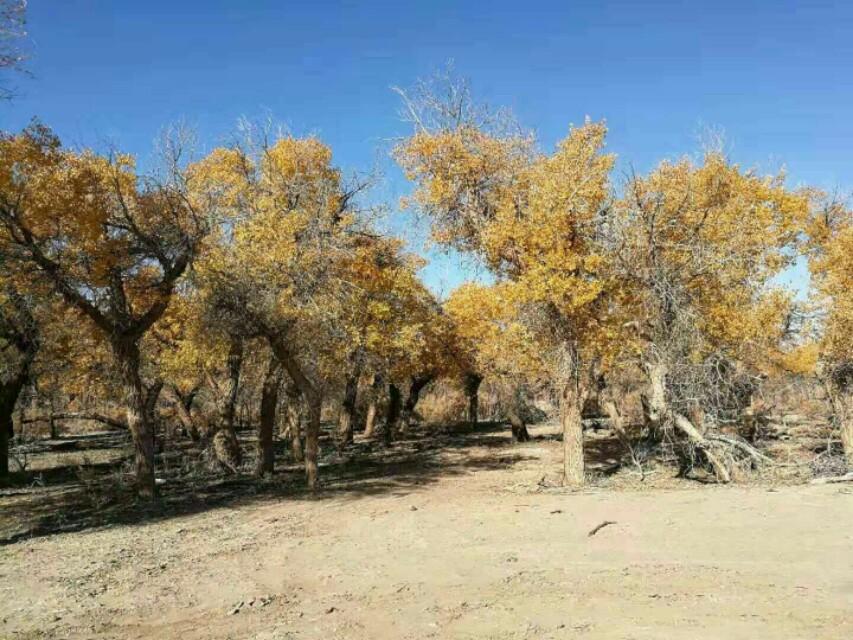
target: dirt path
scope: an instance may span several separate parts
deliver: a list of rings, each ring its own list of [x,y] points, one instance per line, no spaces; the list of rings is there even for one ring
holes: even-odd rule
[[[274,639],[509,638],[813,639],[853,637],[853,490],[849,487],[718,488],[684,484],[685,490],[560,492],[535,490],[538,478],[555,467],[558,443],[541,441],[518,447],[505,444],[506,434],[497,433],[495,442],[441,453],[441,461],[459,472],[345,493],[329,492],[318,499],[268,500],[133,526],[119,526],[33,539],[0,548],[0,638]],[[605,520],[615,521],[589,537],[589,532]]]

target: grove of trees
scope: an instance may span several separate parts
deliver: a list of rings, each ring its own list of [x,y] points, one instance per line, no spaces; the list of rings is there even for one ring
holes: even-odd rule
[[[853,210],[815,189],[789,187],[783,175],[762,176],[710,149],[701,158],[662,162],[646,175],[617,176],[604,122],[586,121],[548,151],[507,114],[477,107],[464,82],[425,82],[401,93],[411,129],[391,153],[414,188],[403,204],[427,221],[435,244],[465,254],[489,271],[488,284],[464,284],[442,301],[420,280],[421,258],[407,251],[405,242],[380,231],[378,208],[368,205],[369,177],[346,178],[321,140],[255,129],[201,157],[194,157],[192,136],[179,128],[163,136],[157,166],[143,173],[129,154],[68,148],[41,123],[0,135],[0,479],[7,478],[15,409],[27,389],[56,415],[98,420],[130,431],[137,493],[144,500],[156,499],[158,440],[195,439],[224,473],[239,473],[244,463],[237,429],[248,422],[257,432],[256,475],[274,473],[276,437],[288,439],[291,459],[303,463],[309,488],[320,487],[320,444],[323,418],[331,415],[333,447],[347,449],[357,430],[387,446],[414,426],[422,392],[436,382],[458,388],[467,400],[463,419],[477,426],[482,385],[493,391],[517,441],[528,440],[527,414],[536,397],[549,397],[558,409],[563,445],[562,481],[570,487],[584,484],[584,406],[595,399],[628,450],[639,437],[675,452],[683,467],[703,466],[720,482],[729,482],[736,463],[765,457],[747,439],[722,432],[721,425],[747,419],[757,390],[767,378],[803,371],[824,383],[849,469],[853,466]],[[814,294],[807,303],[796,301],[775,279],[800,258],[811,268]],[[627,381],[641,386],[642,414],[637,425],[630,417]],[[248,419],[239,417],[248,397]],[[105,410],[120,404],[123,415]]]

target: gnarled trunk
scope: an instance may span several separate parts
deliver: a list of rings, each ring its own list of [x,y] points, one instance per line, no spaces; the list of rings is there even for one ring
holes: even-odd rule
[[[231,340],[227,362],[228,375],[224,392],[224,403],[221,410],[220,423],[213,436],[213,448],[216,459],[222,468],[236,474],[242,461],[242,454],[236,434],[235,423],[240,377],[244,352],[244,345],[240,338],[235,337]]]
[[[156,496],[154,453],[154,430],[150,418],[149,408],[139,371],[140,365],[140,356],[137,341],[129,339],[123,340],[118,339],[111,343],[118,365],[126,403],[126,419],[128,428],[131,433],[134,447],[136,484],[139,497],[144,500],[154,500]]]
[[[263,383],[260,410],[256,475],[260,477],[274,472],[274,433],[278,403],[278,395],[283,373],[282,366],[273,355],[270,360]]]
[[[339,418],[338,431],[338,443],[339,447],[343,447],[353,442],[353,430],[357,400],[358,384],[360,373],[357,369],[354,373],[347,377],[343,401]]]
[[[407,431],[411,425],[412,418],[414,413],[422,391],[433,379],[433,375],[426,375],[422,376],[416,376],[412,378],[408,395],[401,411],[400,423],[402,432]]]
[[[397,438],[397,432],[401,408],[401,394],[399,388],[393,383],[389,383],[388,388],[388,393],[389,397],[385,423],[383,429],[383,437],[386,444],[389,444]]]
[[[479,419],[479,399],[478,392],[483,379],[480,375],[473,373],[469,373],[465,375],[463,383],[466,396],[468,400],[467,420],[471,427],[476,427]]]

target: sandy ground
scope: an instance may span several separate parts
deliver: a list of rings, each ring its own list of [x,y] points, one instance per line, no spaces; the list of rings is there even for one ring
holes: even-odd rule
[[[471,447],[451,447],[441,453],[435,473],[361,484],[357,490],[324,492],[318,498],[256,499],[180,517],[35,538],[0,547],[0,638],[281,639],[489,638],[780,639],[853,638],[853,487],[840,485],[777,487],[714,487],[684,482],[679,489],[628,491],[597,489],[573,493],[537,487],[537,480],[556,469],[559,443],[542,439],[522,446],[508,444],[508,434],[499,432]],[[588,532],[606,520],[614,522],[590,536]]]

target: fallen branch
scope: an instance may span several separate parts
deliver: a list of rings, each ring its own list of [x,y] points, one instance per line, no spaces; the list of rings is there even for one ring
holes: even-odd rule
[[[595,527],[588,533],[588,537],[594,536],[595,534],[606,526],[616,524],[616,521],[605,520],[601,523]]]
[[[727,467],[717,456],[713,450],[711,442],[703,436],[685,416],[678,414],[673,414],[673,422],[676,427],[685,434],[692,445],[701,450],[713,469],[716,477],[718,481],[725,484],[731,482],[731,476]]]
[[[775,463],[772,459],[762,453],[750,445],[744,442],[734,438],[720,434],[709,434],[704,437],[710,441],[721,442],[729,445],[739,450],[758,462],[769,463]]]
[[[827,477],[817,478],[812,480],[810,484],[827,484],[849,482],[853,482],[853,470],[841,476]]]

